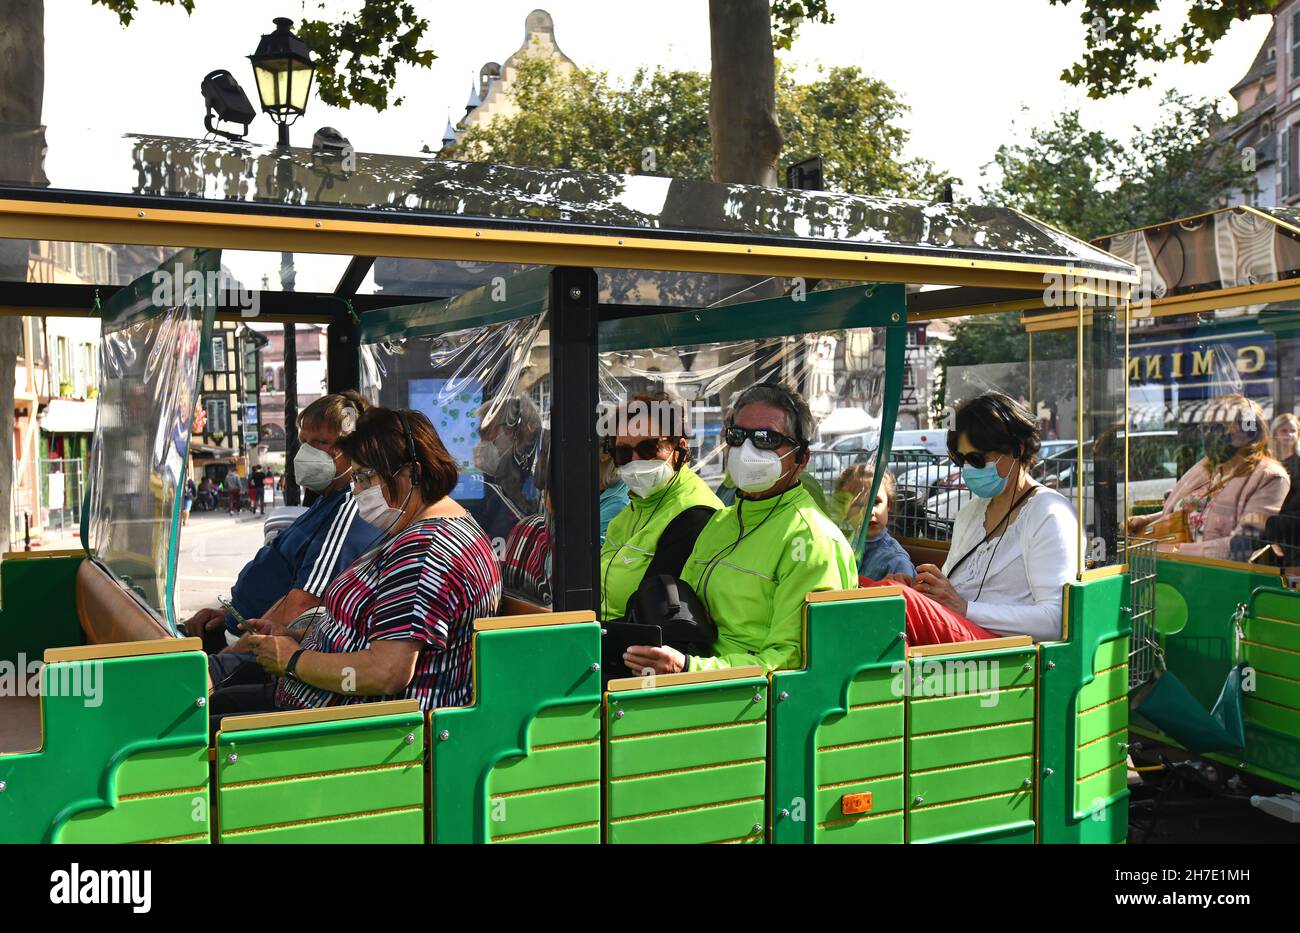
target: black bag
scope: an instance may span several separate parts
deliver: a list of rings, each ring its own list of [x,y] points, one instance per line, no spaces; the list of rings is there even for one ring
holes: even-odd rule
[[[646,577],[628,604],[627,622],[643,625],[653,625],[662,628],[663,643],[689,655],[710,655],[717,638],[717,628],[703,602],[690,586],[675,576],[660,574]]]

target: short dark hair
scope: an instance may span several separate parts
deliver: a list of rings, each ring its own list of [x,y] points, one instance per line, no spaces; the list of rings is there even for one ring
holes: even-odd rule
[[[427,502],[436,502],[449,494],[459,479],[459,470],[428,418],[418,411],[373,407],[358,419],[355,432],[338,440],[339,450],[352,461],[363,468],[375,470],[390,495],[397,496],[395,477],[403,469],[412,464],[411,447],[420,468],[418,485],[422,496]],[[409,444],[403,416],[410,429]]]
[[[1040,432],[1037,424],[1025,407],[1009,396],[999,392],[988,392],[966,402],[956,412],[954,431],[949,431],[947,441],[950,452],[957,452],[960,436],[965,433],[972,446],[983,452],[996,452],[1010,454],[1023,463],[1031,463],[1040,449]]]

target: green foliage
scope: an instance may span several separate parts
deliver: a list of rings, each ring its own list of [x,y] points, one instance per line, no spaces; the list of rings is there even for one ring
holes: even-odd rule
[[[348,108],[354,103],[372,107],[378,111],[401,104],[403,97],[390,98],[396,82],[398,68],[404,66],[429,67],[436,57],[432,50],[419,48],[429,29],[429,20],[416,12],[415,5],[407,0],[365,0],[352,14],[333,16],[329,20],[307,19],[297,24],[295,31],[308,45],[317,64],[315,79],[316,93],[327,105]],[[122,26],[129,26],[135,17],[139,0],[90,0],[116,13]],[[161,5],[178,5],[188,14],[193,12],[196,0],[152,0]],[[323,10],[327,5],[325,0],[317,0],[317,8]]]
[[[1209,60],[1213,46],[1236,22],[1271,13],[1279,0],[1192,0],[1188,6],[1186,19],[1174,33],[1167,32],[1149,20],[1161,5],[1157,0],[1084,0],[1079,17],[1086,30],[1085,53],[1082,60],[1062,72],[1062,80],[1074,85],[1087,87],[1090,97],[1101,98],[1151,85],[1151,75],[1138,73],[1142,62],[1157,64],[1178,58],[1191,65]],[[1047,0],[1054,5],[1066,5],[1072,0]]]
[[[830,25],[835,21],[834,14],[829,11],[829,0],[772,0],[771,5],[773,44],[777,50],[787,50],[791,48],[799,26],[806,20]]]
[[[995,181],[980,187],[982,198],[988,202],[1013,207],[1086,239],[1214,209],[1233,190],[1255,191],[1254,174],[1244,166],[1224,131],[1227,121],[1214,100],[1196,100],[1172,90],[1162,103],[1160,120],[1149,127],[1136,127],[1128,144],[1083,127],[1077,110],[1063,112],[1049,125],[1030,129],[1027,141],[1000,145],[990,165],[997,169]]]
[[[519,67],[513,91],[520,112],[469,128],[456,150],[455,158],[612,172],[632,172],[701,179],[711,178],[711,147],[708,117],[709,77],[699,72],[641,68],[627,84],[615,83],[604,72],[561,73],[550,59],[529,56]],[[853,66],[824,70],[813,83],[799,84],[785,68],[779,74],[777,92],[778,121],[787,142],[786,159],[792,161],[816,154],[824,154],[828,187],[847,192],[931,197],[945,179],[925,160],[902,160],[907,133],[901,122],[907,110],[892,89]]]

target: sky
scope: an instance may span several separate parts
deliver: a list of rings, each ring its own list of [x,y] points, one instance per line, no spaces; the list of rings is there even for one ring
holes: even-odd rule
[[[1245,73],[1269,28],[1269,16],[1235,25],[1205,65],[1166,64],[1154,71],[1155,87],[1107,101],[1094,101],[1059,80],[1060,71],[1082,56],[1085,26],[1078,19],[1080,3],[1058,8],[1043,0],[830,0],[838,21],[831,25],[805,25],[785,59],[805,78],[821,66],[855,65],[892,86],[912,109],[905,122],[911,136],[906,154],[929,159],[964,180],[958,193],[976,197],[982,172],[998,147],[1067,107],[1081,106],[1084,124],[1122,138],[1158,117],[1159,99],[1168,87],[1232,102],[1226,91]],[[44,115],[51,150],[48,168],[52,181],[104,172],[121,181],[124,170],[86,157],[86,148],[66,142],[128,132],[197,137],[204,135],[200,81],[211,69],[229,68],[257,105],[249,55],[275,16],[315,15],[321,0],[197,0],[194,15],[144,0],[131,27],[120,27],[114,14],[85,0],[46,0],[46,79]],[[340,111],[313,100],[305,117],[293,129],[293,144],[308,146],[315,128],[337,127],[359,150],[417,155],[423,145],[438,149],[447,116],[460,117],[474,76],[485,61],[502,61],[522,43],[524,19],[537,0],[413,0],[418,10],[434,20],[426,43],[439,55],[430,68],[399,72],[397,91],[405,102],[380,114],[366,107]],[[547,0],[559,45],[578,65],[627,78],[640,64],[709,71],[708,0]],[[249,141],[274,143],[275,127],[260,115],[251,126]],[[1175,22],[1186,2],[1162,3],[1162,17]],[[325,0],[326,11],[348,8],[361,0]]]

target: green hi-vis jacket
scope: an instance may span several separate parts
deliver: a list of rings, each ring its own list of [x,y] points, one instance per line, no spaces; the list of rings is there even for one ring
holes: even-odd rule
[[[797,668],[802,664],[803,608],[807,594],[813,591],[847,589],[857,586],[856,562],[848,541],[802,486],[795,486],[778,496],[758,501],[742,499],[715,514],[700,534],[682,572],[682,579],[702,598],[719,630],[713,657],[691,657],[689,669],[699,671],[760,664],[766,670]]]
[[[610,521],[600,553],[601,593],[600,619],[605,620],[619,619],[625,614],[627,602],[637,590],[654,556],[661,535],[670,522],[686,509],[697,506],[722,509],[722,502],[688,466],[683,465],[669,484],[647,497],[630,496],[630,504]]]

